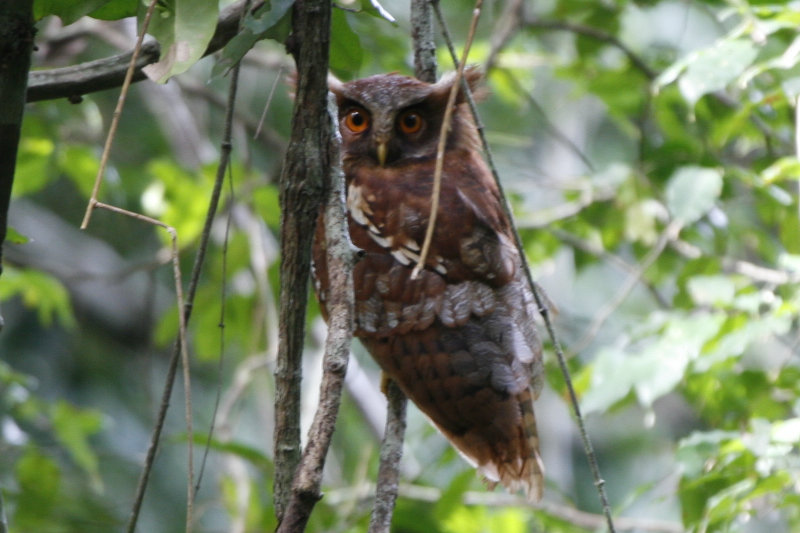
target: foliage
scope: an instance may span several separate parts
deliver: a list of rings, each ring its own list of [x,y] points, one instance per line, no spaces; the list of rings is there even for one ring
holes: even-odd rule
[[[485,8],[471,60],[479,64],[494,56],[481,116],[537,278],[557,306],[556,326],[569,361],[615,511],[619,517],[654,516],[675,531],[800,531],[800,323],[800,226],[795,128],[800,83],[800,13],[795,2],[724,0],[690,3],[672,0],[560,1],[525,3],[506,39],[502,2]],[[89,94],[78,107],[63,101],[40,102],[27,108],[13,194],[60,216],[58,227],[15,224],[0,290],[6,324],[0,335],[0,483],[11,531],[112,531],[125,521],[177,324],[170,269],[163,265],[167,240],[157,229],[99,212],[86,234],[63,230],[77,225],[88,197],[117,91]],[[188,270],[208,202],[228,69],[245,55],[232,173],[190,325],[196,425],[210,427],[217,395],[221,398],[213,438],[195,435],[196,448],[209,451],[198,503],[197,530],[261,531],[274,529],[271,489],[272,364],[277,336],[277,177],[292,108],[283,80],[290,66],[281,42],[287,37],[291,2],[272,0],[247,18],[244,31],[215,59],[199,59],[219,10],[214,2],[162,1],[152,31],[167,54],[157,78],[176,77],[163,88],[146,82],[135,87],[125,110],[101,195],[102,200],[158,218],[178,228],[182,266]],[[599,515],[590,515],[593,526],[574,518],[573,507],[597,514],[597,499],[567,411],[564,383],[555,361],[548,360],[548,382],[537,411],[548,472],[547,507],[534,511],[490,493],[415,411],[409,422],[401,498],[393,522],[397,531],[587,531],[604,527]],[[350,376],[365,371],[372,385],[349,385],[326,473],[326,497],[311,519],[312,531],[364,531],[369,520],[368,487],[376,476],[378,422],[370,418],[381,401],[375,364],[358,353]],[[407,2],[363,0],[335,11],[330,61],[334,74],[347,78],[394,70],[411,73]],[[103,32],[88,30],[76,37],[60,27],[87,15],[110,21],[143,12],[143,3],[125,0],[35,1],[42,31],[37,67],[79,63],[110,54]],[[145,506],[141,531],[171,531],[182,527],[185,430],[174,408]],[[310,303],[305,420],[313,410],[320,341],[318,310]],[[462,0],[441,3],[452,34],[463,40],[472,3]],[[62,239],[80,255],[35,254],[37,244]],[[278,83],[260,135],[253,135],[274,83]],[[181,41],[192,51],[180,60],[168,50]],[[441,70],[452,68],[446,48],[441,42]]]

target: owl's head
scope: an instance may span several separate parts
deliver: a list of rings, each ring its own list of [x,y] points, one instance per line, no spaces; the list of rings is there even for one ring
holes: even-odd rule
[[[329,78],[329,89],[336,96],[339,112],[339,125],[343,143],[344,161],[390,166],[415,160],[423,160],[435,157],[440,132],[450,91],[455,79],[455,74],[444,75],[438,82],[431,84],[395,73],[377,75],[344,83],[334,78]],[[456,100],[457,106],[450,129],[447,148],[465,144],[472,149],[476,143],[476,132],[468,110],[461,105],[466,98],[460,89]],[[482,75],[475,67],[464,70],[464,78],[473,91],[479,83]]]

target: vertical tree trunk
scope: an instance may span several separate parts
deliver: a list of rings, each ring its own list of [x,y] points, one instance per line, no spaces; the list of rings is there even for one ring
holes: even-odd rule
[[[412,36],[414,55],[415,77],[429,83],[435,83],[437,74],[436,49],[434,38],[433,14],[430,0],[411,0],[411,14]]]
[[[274,484],[275,509],[279,522],[283,518],[290,492],[294,474],[300,459],[300,408],[301,364],[311,255],[310,251],[317,217],[327,192],[330,165],[328,149],[331,141],[331,125],[327,110],[327,79],[330,36],[331,4],[329,0],[297,0],[293,7],[292,32],[286,45],[294,57],[297,68],[297,86],[292,121],[292,130],[280,180],[281,242],[279,345],[275,374],[276,386],[276,414],[274,444],[275,475]]]
[[[6,0],[0,3],[0,274],[2,274],[2,245],[7,232],[7,218],[23,114],[28,74],[35,31],[32,18],[32,10],[33,0]],[[2,328],[2,318],[0,314],[0,328]]]

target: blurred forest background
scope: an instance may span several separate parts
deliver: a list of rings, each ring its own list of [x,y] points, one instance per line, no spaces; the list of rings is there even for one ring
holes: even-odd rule
[[[619,530],[662,532],[699,531],[800,532],[800,214],[796,124],[800,91],[800,2],[728,0],[488,0],[469,60],[487,70],[488,98],[479,106],[493,154],[513,207],[535,278],[558,309],[554,324],[567,355]],[[122,530],[130,510],[178,325],[167,232],[108,211],[96,211],[87,231],[79,231],[119,89],[86,94],[78,104],[64,98],[31,102],[25,110],[0,290],[4,327],[0,333],[0,486],[9,532],[102,532]],[[242,59],[231,168],[189,326],[196,460],[206,462],[195,506],[195,532],[252,532],[273,530],[272,489],[273,373],[277,339],[278,179],[293,106],[285,79],[294,66],[283,46],[291,1],[274,0],[247,23],[251,33],[266,36]],[[184,275],[188,277],[216,171],[231,61],[249,42],[241,38],[219,53],[191,63],[164,85],[145,80],[131,86],[99,200],[157,218],[177,229]],[[490,492],[414,407],[410,407],[395,532],[584,532],[605,527],[557,363],[547,351],[548,384],[536,407],[548,479],[544,504],[532,508],[501,490]],[[324,480],[325,498],[316,506],[308,531],[366,531],[386,409],[376,366],[356,343]],[[137,0],[38,2],[35,70],[69,66],[130,51],[137,31]],[[330,68],[343,80],[389,71],[413,74],[408,1],[382,0],[391,22],[368,1],[341,1],[334,8]],[[187,434],[179,379],[138,530],[155,533],[181,531],[185,523]],[[324,324],[310,295],[303,395],[303,423],[309,423],[316,405]],[[193,33],[205,38],[218,14],[186,0],[160,4],[153,33],[164,39],[174,21],[193,22]],[[457,48],[464,43],[473,5],[467,0],[440,3]],[[438,39],[439,71],[454,69],[442,39]]]

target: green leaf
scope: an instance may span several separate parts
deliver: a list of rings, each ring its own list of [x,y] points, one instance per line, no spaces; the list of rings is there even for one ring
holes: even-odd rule
[[[678,86],[685,99],[693,106],[703,95],[724,89],[731,82],[739,76],[753,61],[757,55],[757,50],[751,39],[737,39],[735,40],[722,40],[710,47],[693,54],[684,73],[678,81]]]
[[[711,210],[720,194],[722,189],[722,174],[718,169],[689,166],[680,168],[674,173],[667,184],[666,195],[667,205],[673,217],[687,225],[694,223]]]
[[[17,522],[33,524],[37,522],[38,517],[48,514],[50,509],[57,504],[61,482],[61,472],[56,462],[33,448],[29,448],[17,462],[15,466],[15,471],[20,490],[15,518]]]
[[[706,371],[714,364],[740,355],[752,344],[769,338],[776,335],[784,335],[790,330],[792,317],[778,314],[769,314],[761,318],[749,317],[743,317],[739,320],[729,321],[735,324],[732,329],[715,342],[708,352],[702,359],[698,360],[694,371],[702,372]]]
[[[581,408],[585,414],[602,411],[608,408],[624,398],[630,393],[632,382],[628,372],[619,372],[625,366],[624,361],[626,360],[625,353],[622,349],[614,347],[606,347],[598,353],[591,368],[591,387],[581,400]]]
[[[84,197],[90,197],[99,166],[99,158],[95,155],[90,147],[86,146],[71,145],[59,150],[57,160],[60,170],[70,177]]]
[[[726,520],[730,517],[736,515],[740,512],[742,505],[746,500],[746,495],[751,492],[755,486],[755,481],[752,479],[744,479],[720,491],[708,499],[707,505],[709,521],[714,522]]]
[[[147,209],[154,209],[146,213],[157,218],[176,229],[181,243],[192,242],[201,232],[207,207],[205,200],[213,187],[213,167],[208,166],[193,174],[188,172],[170,160],[152,160],[147,167],[147,172],[154,180],[142,196],[142,204]],[[170,238],[166,232],[158,232],[164,242],[169,244]]]
[[[12,226],[7,226],[6,243],[17,244],[24,244],[29,242],[29,238],[19,232]]]
[[[45,16],[54,15],[59,17],[64,25],[70,24],[85,15],[86,15],[108,3],[111,0],[35,0],[33,7],[34,19],[39,20]],[[15,0],[3,0],[6,1],[17,1]]]
[[[361,10],[364,12],[376,17],[385,19],[395,26],[398,26],[395,17],[390,13],[376,0],[360,0]]]
[[[582,399],[581,406],[587,413],[607,410],[634,391],[641,406],[649,407],[660,397],[672,391],[683,379],[689,363],[697,359],[708,341],[717,335],[726,317],[720,313],[694,313],[684,316],[671,316],[653,336],[638,342],[636,348],[608,347],[599,352],[592,366],[591,387]]]
[[[73,326],[75,321],[71,308],[69,294],[59,281],[47,274],[39,271],[23,269],[17,269],[6,265],[0,285],[0,302],[15,296],[21,297],[25,306],[37,311],[39,320],[46,326],[51,325],[56,317],[63,326]]]
[[[687,286],[689,292],[696,304],[703,306],[725,306],[730,305],[733,301],[735,296],[736,290],[734,283],[728,276],[720,275],[712,275],[710,276],[695,276],[688,281]]]
[[[103,425],[100,412],[78,409],[63,401],[59,401],[53,406],[51,414],[54,431],[60,443],[69,451],[72,458],[84,471],[89,476],[92,488],[99,493],[102,489],[102,482],[99,472],[99,461],[89,444],[89,437],[99,431]]]
[[[137,12],[138,0],[110,0],[101,7],[89,13],[88,16],[98,19],[105,20],[119,20],[124,18],[136,16]]]
[[[800,179],[800,161],[795,156],[781,157],[760,174],[766,183],[774,183],[784,181],[796,181]]]
[[[246,15],[242,31],[231,40],[225,47],[220,57],[214,66],[212,72],[212,76],[219,76],[225,73],[238,62],[259,41],[265,39],[272,39],[283,44],[289,33],[291,16],[290,9],[295,0],[273,0],[266,3],[254,13]]]
[[[698,431],[683,439],[679,442],[676,457],[682,468],[684,476],[690,478],[696,477],[702,474],[706,467],[706,462],[716,454],[721,444],[739,437],[739,433],[730,431],[712,430],[713,431],[701,432]]]
[[[459,474],[452,480],[447,488],[441,495],[435,507],[434,514],[438,520],[445,522],[459,509],[463,507],[463,495],[468,489],[470,485],[475,479],[475,472],[470,469]]]
[[[143,69],[149,78],[160,83],[165,83],[170,77],[185,72],[202,57],[215,31],[218,18],[218,2],[205,0],[165,0],[158,4],[147,31],[156,38],[161,46],[161,57],[158,62],[147,66]]]
[[[330,69],[338,76],[345,78],[355,77],[360,70],[363,54],[359,38],[349,25],[346,13],[340,10],[334,10],[332,14],[331,42],[330,47]]]
[[[771,439],[775,442],[793,444],[800,442],[800,418],[793,418],[775,423],[772,427]]]
[[[50,178],[50,166],[55,148],[53,140],[47,138],[30,136],[22,138],[19,145],[15,174],[15,178],[12,191],[15,196],[23,196],[37,192],[47,184]]]

